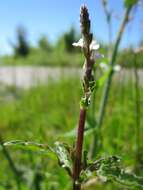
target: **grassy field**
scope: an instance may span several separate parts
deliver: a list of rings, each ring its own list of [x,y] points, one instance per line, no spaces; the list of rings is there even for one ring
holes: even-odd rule
[[[14,140],[26,140],[47,143],[51,145],[56,141],[68,142],[72,145],[75,138],[75,133],[68,133],[75,128],[78,121],[79,109],[79,102],[81,93],[81,89],[79,79],[74,79],[68,80],[64,79],[57,82],[52,81],[46,85],[35,87],[28,90],[23,90],[12,87],[1,87],[0,96],[0,125],[1,135],[5,141]],[[124,164],[131,170],[135,170],[139,164],[140,164],[140,170],[136,170],[136,172],[142,174],[142,163],[136,164],[137,141],[136,143],[137,133],[136,124],[135,95],[134,86],[132,82],[126,85],[113,82],[106,114],[103,127],[101,131],[102,137],[102,147],[97,155],[97,159],[102,155],[119,155],[122,159]],[[24,180],[21,189],[26,190],[26,189],[61,190],[65,189],[66,190],[70,189],[71,185],[63,170],[57,165],[57,161],[54,159],[38,153],[34,153],[29,151],[19,150],[12,147],[7,147],[17,168],[22,171]],[[10,167],[7,159],[1,149],[0,154],[1,161],[0,178],[0,190],[7,189],[16,189],[16,184],[15,177]],[[85,189],[94,189],[98,187],[97,189],[104,189],[108,190],[114,189],[118,190],[123,189],[122,185],[107,182],[105,183],[97,183],[93,187]],[[90,133],[85,136],[85,146],[88,150],[93,135]],[[98,117],[99,102],[101,95],[101,91],[98,91],[96,95],[96,117]],[[142,140],[143,137],[141,132],[140,137],[141,148],[143,147]],[[143,89],[140,87],[140,96],[143,97]],[[143,126],[143,120],[141,116],[141,126]],[[143,110],[141,106],[141,115],[143,114]],[[143,100],[141,98],[140,103],[141,104]]]
[[[51,66],[53,67],[58,66],[65,67],[63,66],[72,67],[81,67],[81,63],[83,63],[83,57],[81,54],[80,48],[79,50],[80,51],[71,53],[72,52],[61,51],[43,52],[45,51],[35,50],[36,51],[30,53],[27,57],[15,57],[12,55],[8,55],[2,56],[0,57],[1,65],[6,66],[31,66]],[[129,48],[130,49],[121,49],[119,52],[117,60],[117,64],[121,65],[122,67],[129,68],[133,68],[134,66],[134,60],[135,56],[133,52],[134,52],[134,50]],[[136,56],[138,67],[141,68],[143,67],[142,60],[143,60],[143,56],[142,53],[140,53]],[[103,61],[101,62],[108,62],[107,60],[108,54],[107,56],[107,51],[103,46],[105,45],[101,45],[100,53],[104,54],[105,58],[101,60]]]

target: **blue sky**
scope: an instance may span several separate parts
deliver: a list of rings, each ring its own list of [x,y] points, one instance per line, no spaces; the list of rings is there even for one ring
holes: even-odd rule
[[[40,35],[45,34],[50,40],[54,42],[61,33],[67,31],[73,24],[79,31],[79,9],[82,3],[88,6],[92,23],[92,30],[97,38],[103,41],[107,41],[108,37],[107,27],[103,10],[101,3],[101,0],[40,0],[6,0],[2,1],[1,0],[0,13],[0,54],[7,53],[11,53],[11,49],[10,42],[15,42],[15,33],[17,26],[22,25],[26,27],[28,34],[28,39],[32,44],[36,44],[36,42],[40,36]],[[134,19],[128,26],[121,45],[123,47],[125,47],[132,44],[137,45],[143,33],[143,8],[141,8],[136,11]],[[111,11],[112,9],[114,13],[113,24],[113,37],[115,37],[115,34],[118,30],[119,24],[121,20],[123,13],[123,5],[122,0],[109,0]],[[118,18],[117,20],[116,15]]]

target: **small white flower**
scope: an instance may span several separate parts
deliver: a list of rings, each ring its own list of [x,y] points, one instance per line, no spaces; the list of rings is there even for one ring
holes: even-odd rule
[[[81,38],[78,42],[74,42],[72,45],[76,47],[80,47],[83,48],[83,39]]]
[[[113,68],[115,72],[119,72],[121,70],[121,66],[119,65],[115,65],[117,66],[113,66],[115,67]]]
[[[104,55],[101,54],[97,51],[100,47],[100,45],[94,40],[93,39],[90,45],[90,50],[92,53],[92,57],[93,59],[104,58]],[[72,45],[76,47],[80,47],[83,48],[84,44],[83,38],[81,38],[78,42],[74,42]]]
[[[94,40],[93,39],[90,45],[90,50],[98,50],[100,47],[100,45]],[[80,47],[83,48],[84,42],[83,43],[83,38],[81,38],[78,42],[74,42],[72,45],[76,47]]]
[[[100,47],[100,45],[94,40],[93,39],[90,45],[90,50],[98,50]]]

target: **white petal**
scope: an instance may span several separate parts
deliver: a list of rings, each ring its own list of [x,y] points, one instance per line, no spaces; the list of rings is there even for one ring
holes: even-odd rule
[[[115,65],[117,66],[113,66],[115,67],[113,68],[115,72],[119,72],[121,70],[121,66],[119,65]]]
[[[83,39],[81,38],[78,42],[74,42],[72,45],[76,47],[83,47]]]
[[[95,40],[93,40],[90,45],[90,50],[98,50],[100,46]]]

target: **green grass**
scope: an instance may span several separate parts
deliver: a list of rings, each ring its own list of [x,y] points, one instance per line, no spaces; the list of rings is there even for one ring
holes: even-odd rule
[[[73,53],[60,52],[56,51],[50,52],[51,53],[38,50],[36,51],[35,49],[35,51],[30,53],[26,58],[10,56],[3,56],[1,59],[2,64],[6,66],[13,65],[18,65],[16,66],[23,65],[28,65],[35,66],[39,65],[46,66],[80,66],[83,61],[83,59],[80,53],[74,53],[74,57],[73,54]]]
[[[64,50],[56,50],[56,49],[50,52],[48,52],[34,48],[36,49],[32,50],[31,51],[27,57],[16,57],[12,55],[5,55],[0,57],[1,61],[1,65],[6,66],[14,66],[12,65],[19,66],[30,66],[28,65],[35,66],[40,66],[38,65],[45,66],[59,66],[63,67],[65,66],[72,67],[70,66],[77,67],[81,67],[81,63],[84,61],[80,51],[76,52],[68,52]],[[125,49],[127,50],[120,50],[117,60],[117,64],[121,65],[122,67],[129,68],[133,68],[134,66],[134,57],[133,50],[129,49]],[[143,67],[142,60],[143,60],[143,56],[142,53],[140,53],[136,56],[138,67],[141,68]],[[107,58],[107,50],[103,47],[101,47],[100,52],[102,54]],[[106,58],[105,60],[102,59],[103,62],[107,62]]]
[[[68,142],[72,145],[75,139],[75,136],[69,137],[62,137],[68,132],[75,128],[78,121],[79,107],[79,101],[82,93],[81,89],[79,79],[73,79],[69,80],[64,79],[56,82],[52,81],[46,85],[43,85],[26,90],[22,90],[13,88],[5,88],[0,91],[0,126],[1,134],[5,141],[14,140],[14,139],[35,141],[38,142],[47,143],[51,145],[56,141]],[[133,83],[125,84],[116,84],[114,81],[111,91],[109,101],[102,131],[103,146],[98,156],[112,154],[121,156],[125,165],[133,169],[137,161],[135,161],[136,155],[136,142],[135,107],[135,100],[134,102],[135,95]],[[20,169],[25,171],[25,177],[26,179],[22,189],[25,190],[30,189],[33,183],[32,179],[34,174],[38,170],[42,176],[41,186],[42,190],[66,190],[70,189],[70,181],[65,172],[57,165],[57,161],[42,155],[12,148],[8,148],[16,165]],[[4,184],[11,185],[11,189],[16,189],[16,184],[14,180],[14,177],[2,152],[0,152],[1,163],[0,174],[0,190],[9,189],[3,186]],[[97,184],[95,188],[100,189],[110,190],[114,189],[119,190],[123,189],[122,185],[109,183],[102,184]],[[85,137],[85,145],[87,149],[91,142],[92,134],[90,134]],[[96,102],[96,110],[98,110],[101,96],[101,90],[97,93]],[[140,88],[141,97],[143,97],[143,88]],[[141,126],[143,127],[143,120],[141,116]],[[141,115],[143,114],[143,109],[141,106]],[[140,140],[142,141],[143,134]],[[93,187],[89,189],[96,189]]]

